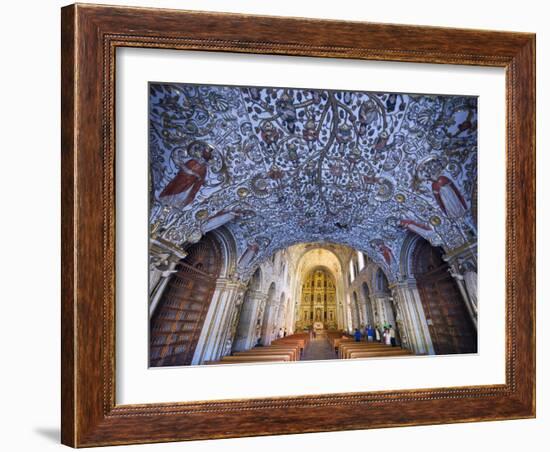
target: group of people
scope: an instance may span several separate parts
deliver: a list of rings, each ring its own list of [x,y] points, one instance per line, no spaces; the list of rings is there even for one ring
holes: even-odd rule
[[[366,325],[365,329],[363,334],[357,327],[355,330],[354,337],[356,342],[360,342],[364,334],[364,336],[366,341],[369,342],[375,342],[374,341],[382,343],[386,345],[397,346],[396,337],[396,332],[391,324],[386,323],[382,325],[378,323],[374,328],[371,324]]]
[[[279,330],[277,334],[277,337],[280,338],[286,337],[287,333],[287,329],[285,328],[279,328]]]

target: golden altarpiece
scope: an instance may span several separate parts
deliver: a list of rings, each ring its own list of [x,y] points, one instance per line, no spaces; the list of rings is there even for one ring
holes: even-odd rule
[[[318,329],[333,330],[337,329],[336,308],[336,290],[334,278],[330,272],[322,268],[317,268],[307,274],[302,285],[302,292],[299,305],[296,326],[297,331],[306,330],[313,328]]]

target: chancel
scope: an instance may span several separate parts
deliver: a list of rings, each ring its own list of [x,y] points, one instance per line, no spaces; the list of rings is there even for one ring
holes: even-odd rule
[[[150,366],[251,363],[477,353],[477,101],[475,97],[276,88],[151,83],[149,87],[150,213],[149,262]]]

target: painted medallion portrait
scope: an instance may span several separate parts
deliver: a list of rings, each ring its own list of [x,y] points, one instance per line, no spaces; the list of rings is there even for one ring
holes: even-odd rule
[[[149,89],[149,363],[150,367],[239,364],[373,358],[399,359],[417,355],[477,354],[477,97],[428,94],[340,91],[281,87],[225,86],[150,82]]]

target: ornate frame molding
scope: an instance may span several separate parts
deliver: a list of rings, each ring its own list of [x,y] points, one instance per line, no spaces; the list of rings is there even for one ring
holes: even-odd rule
[[[62,443],[76,447],[340,430],[534,417],[535,409],[535,38],[533,34],[271,17],[77,4],[62,8],[62,370]],[[306,396],[120,406],[115,404],[115,121],[115,68],[117,47],[135,47],[252,53],[503,67],[506,71],[507,136],[506,295],[506,384],[499,385]],[[350,407],[360,406],[370,414],[362,418]]]

